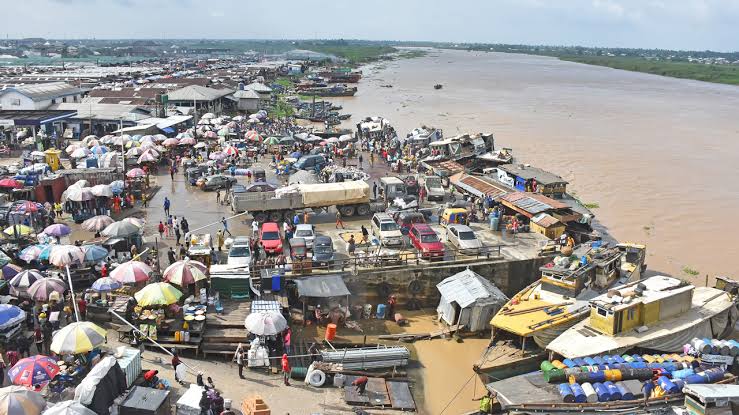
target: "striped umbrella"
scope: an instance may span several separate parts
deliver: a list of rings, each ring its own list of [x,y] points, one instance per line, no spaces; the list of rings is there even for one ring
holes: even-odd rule
[[[13,290],[17,293],[25,293],[32,284],[38,280],[45,278],[38,270],[34,269],[29,269],[20,272],[8,282]]]
[[[182,287],[192,284],[198,281],[206,279],[207,266],[200,262],[186,259],[174,263],[167,267],[163,273],[163,278],[164,280]]]
[[[106,338],[106,330],[90,322],[75,322],[66,326],[57,332],[53,337],[51,345],[51,350],[58,354],[76,354],[85,353],[91,351],[105,342]]]
[[[52,292],[56,292],[60,294],[63,294],[67,287],[63,281],[57,278],[43,278],[34,282],[27,290],[28,293],[31,298],[38,301],[48,301]]]
[[[106,227],[101,233],[103,236],[112,237],[126,237],[137,233],[141,230],[139,227],[129,222],[123,221],[119,221],[111,224]]]
[[[84,256],[85,254],[82,248],[74,245],[57,245],[53,247],[49,256],[49,262],[58,267],[63,267],[71,265],[84,263]]]
[[[237,155],[239,154],[239,150],[235,147],[233,146],[229,146],[223,149],[223,153],[230,156],[233,155]]]
[[[90,150],[92,154],[94,154],[98,155],[107,153],[109,151],[107,147],[99,145],[95,145],[97,146],[93,146]]]
[[[257,142],[261,141],[261,138],[257,131],[253,130],[250,130],[245,133],[245,139],[252,141],[257,141]]]
[[[143,152],[141,155],[137,160],[137,163],[140,164],[148,162],[154,162],[158,160],[157,156],[156,156],[152,153],[148,151]]]
[[[148,265],[140,261],[133,260],[122,264],[113,269],[110,274],[110,277],[124,284],[133,284],[138,282],[147,281],[152,270]]]
[[[44,411],[44,415],[96,415],[96,413],[83,405],[79,402],[73,400],[69,400],[58,403]]]
[[[183,296],[182,292],[170,284],[165,282],[160,282],[147,285],[142,289],[140,291],[136,292],[134,296],[140,306],[144,307],[149,306],[170,305],[176,303]]]
[[[122,285],[120,282],[110,277],[103,277],[96,280],[92,285],[92,289],[97,292],[109,292],[120,288]]]
[[[35,244],[27,247],[20,251],[18,258],[24,261],[29,262],[35,260],[47,260],[51,252],[52,245],[44,244]]]
[[[212,131],[207,131],[204,133],[204,137],[210,139],[216,139],[218,138],[218,134],[216,132]]]
[[[48,235],[55,236],[59,237],[68,235],[71,233],[71,229],[68,225],[56,223],[48,226],[44,229],[43,233]]]
[[[165,139],[162,143],[165,147],[169,147],[176,146],[179,144],[179,140],[174,138],[167,138],[169,139]]]
[[[209,158],[209,159],[214,160],[222,160],[226,158],[227,156],[226,154],[222,152],[217,151],[215,152],[210,153]]]
[[[23,310],[16,306],[7,304],[0,304],[0,330],[4,330],[10,327],[14,326],[19,323],[25,321],[26,314]]]
[[[55,360],[43,355],[35,355],[35,356],[22,359],[17,362],[8,372],[8,376],[11,382],[16,385],[29,386],[44,384],[49,382],[59,373],[60,369]]]
[[[96,232],[101,231],[109,225],[115,221],[110,217],[106,215],[100,215],[92,217],[86,220],[82,223],[82,228],[88,231],[92,232]]]
[[[42,205],[41,204],[30,201],[26,201],[16,206],[15,209],[17,212],[26,213],[33,213],[37,212],[41,209]]]
[[[143,219],[134,217],[129,217],[121,219],[121,222],[127,222],[136,226],[139,228],[143,228],[145,222]]]
[[[130,170],[126,173],[126,177],[131,178],[135,178],[142,177],[146,176],[146,172],[140,168],[135,168]]]
[[[98,245],[83,245],[82,248],[84,252],[84,258],[85,262],[97,262],[102,260],[108,256],[108,250]]]
[[[23,270],[20,266],[13,264],[7,264],[2,267],[2,275],[3,279],[8,280],[12,279],[14,277],[20,272]]]
[[[32,391],[24,387],[15,385],[0,389],[0,415],[39,415],[45,407],[46,403],[44,399],[38,392]]]

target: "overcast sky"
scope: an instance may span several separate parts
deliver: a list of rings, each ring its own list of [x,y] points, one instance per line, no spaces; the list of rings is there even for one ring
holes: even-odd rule
[[[68,38],[256,38],[274,39],[297,38],[336,38],[386,40],[424,40],[439,41],[635,47],[734,51],[739,49],[739,0],[363,0],[206,0],[4,0],[1,31],[10,38],[29,37]]]

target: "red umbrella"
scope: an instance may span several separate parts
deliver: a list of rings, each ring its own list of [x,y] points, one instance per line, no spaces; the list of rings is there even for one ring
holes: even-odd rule
[[[149,279],[149,275],[152,271],[148,265],[139,261],[129,261],[118,266],[110,273],[110,277],[117,281],[126,284],[132,284],[137,282],[146,281]]]
[[[142,177],[146,176],[146,173],[140,168],[134,168],[127,172],[126,175],[129,178],[133,178]]]
[[[37,355],[19,360],[8,372],[8,376],[12,383],[16,385],[28,386],[32,386],[46,383],[50,381],[58,374],[60,370],[55,360],[49,357],[41,355]]]
[[[16,211],[26,213],[33,213],[38,212],[40,207],[39,204],[31,201],[26,201],[21,204],[17,206],[16,207]]]
[[[6,179],[0,179],[0,187],[3,188],[22,188],[23,186],[22,184],[14,179],[8,178],[4,178]]]
[[[235,147],[231,146],[229,146],[223,149],[223,153],[230,156],[233,155],[237,155],[239,154],[239,150]]]

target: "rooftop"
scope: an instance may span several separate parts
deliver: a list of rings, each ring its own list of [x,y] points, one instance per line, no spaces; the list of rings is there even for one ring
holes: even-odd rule
[[[88,119],[107,120],[136,121],[150,117],[149,111],[145,109],[135,105],[96,103],[61,103],[52,105],[49,109],[76,111],[75,118],[90,120]]]
[[[77,112],[72,110],[0,110],[0,120],[12,120],[14,125],[25,126],[37,126],[54,121],[73,117],[77,115]]]
[[[471,270],[467,269],[445,279],[436,286],[443,297],[449,302],[453,301],[457,303],[460,307],[464,308],[482,299],[486,299],[486,302],[498,302],[503,304],[509,300],[494,284]]]
[[[86,91],[65,82],[50,82],[48,83],[30,84],[9,88],[3,91],[0,91],[1,94],[11,91],[15,91],[30,98],[34,101],[42,101],[64,96],[80,94]]]
[[[254,91],[258,93],[268,93],[272,92],[272,89],[266,85],[262,83],[256,82],[252,82],[254,83],[249,84],[244,87],[245,90],[250,90]]]
[[[501,197],[501,200],[511,207],[517,208],[529,214],[534,215],[552,210],[565,209],[570,206],[540,194],[525,192],[512,192]]]
[[[238,90],[233,94],[235,98],[242,99],[260,99],[260,97],[258,93],[253,90]]]
[[[168,93],[168,97],[170,101],[212,101],[233,93],[234,91],[227,89],[217,89],[209,88],[197,85],[190,85]]]
[[[536,167],[520,164],[505,164],[498,166],[498,168],[508,173],[527,180],[534,179],[538,182],[543,185],[558,183],[562,183],[566,184],[569,183],[562,178],[562,177]]]

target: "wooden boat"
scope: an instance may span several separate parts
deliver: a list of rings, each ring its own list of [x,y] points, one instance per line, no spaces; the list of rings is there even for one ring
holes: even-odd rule
[[[441,84],[436,84],[435,86],[434,84],[434,89],[438,90],[442,89],[443,85]]]
[[[613,287],[641,279],[646,249],[645,245],[631,244],[620,244],[612,248],[597,242],[590,242],[577,247],[569,257],[558,256],[551,262],[540,268],[541,279],[525,288],[513,297],[491,320],[492,330],[491,343],[473,369],[484,378],[502,378],[535,370],[543,356],[545,347],[568,329],[587,317],[589,309],[588,302]],[[583,264],[574,258],[586,258],[587,262]]]
[[[573,358],[601,354],[620,354],[635,347],[665,352],[677,352],[694,337],[721,338],[727,329],[733,327],[733,319],[729,318],[732,310],[736,313],[734,298],[727,292],[712,287],[698,287],[673,277],[655,276],[641,281],[623,285],[590,300],[588,318],[574,325],[547,346],[548,350],[565,358]]]

